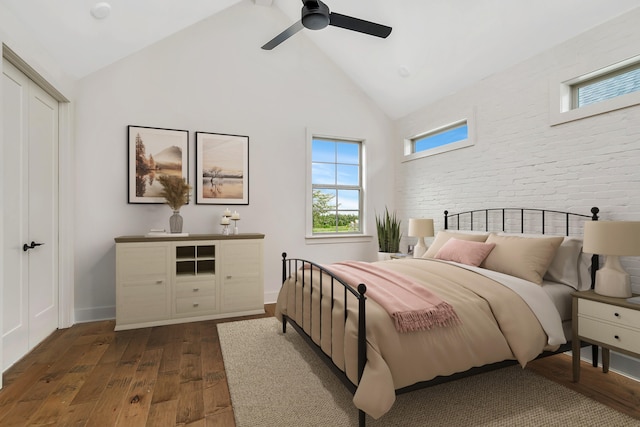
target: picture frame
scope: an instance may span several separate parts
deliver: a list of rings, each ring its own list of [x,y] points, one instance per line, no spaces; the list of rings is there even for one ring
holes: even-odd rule
[[[163,188],[156,178],[161,174],[181,176],[188,182],[188,162],[189,134],[188,130],[180,130],[129,125],[127,130],[128,142],[128,203],[157,204],[165,203],[165,199],[160,194]]]
[[[196,146],[196,204],[249,205],[249,136],[202,132],[195,132]]]

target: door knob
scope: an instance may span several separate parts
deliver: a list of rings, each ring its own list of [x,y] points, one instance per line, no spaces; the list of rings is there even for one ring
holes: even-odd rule
[[[40,246],[44,244],[45,243],[37,243],[33,241],[29,245],[25,243],[23,246],[23,251],[25,251],[25,252],[38,246]]]

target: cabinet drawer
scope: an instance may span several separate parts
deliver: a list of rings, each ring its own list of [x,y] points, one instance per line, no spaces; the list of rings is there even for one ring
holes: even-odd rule
[[[216,313],[216,299],[214,295],[207,296],[187,297],[176,297],[176,314],[193,314],[195,315],[207,313]]]
[[[635,353],[640,353],[640,331],[631,329],[625,327],[603,322],[586,317],[580,316],[578,322],[578,334],[582,337],[595,340],[607,345],[620,348]]]
[[[612,305],[584,299],[578,299],[578,312],[580,316],[586,316],[612,323],[638,329],[640,329],[640,311],[623,307],[619,307]]]
[[[215,293],[216,287],[214,280],[191,280],[187,281],[182,281],[176,282],[175,289],[175,295],[178,297],[186,297],[204,295],[210,295]]]

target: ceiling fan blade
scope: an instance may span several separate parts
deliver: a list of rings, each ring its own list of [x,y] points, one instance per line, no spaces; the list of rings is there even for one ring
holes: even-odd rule
[[[285,30],[270,41],[261,47],[266,50],[271,50],[304,28],[301,21],[298,21]]]
[[[392,32],[392,28],[387,26],[356,18],[332,12],[330,14],[330,25],[378,37],[385,38]]]

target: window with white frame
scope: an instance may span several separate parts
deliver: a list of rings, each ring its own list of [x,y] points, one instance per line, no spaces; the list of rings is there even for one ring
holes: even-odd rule
[[[606,66],[596,65],[589,69],[583,66],[560,73],[551,80],[550,93],[550,125],[556,125],[597,115],[633,106],[640,105],[640,55],[636,55]]]
[[[427,131],[405,140],[405,160],[409,160],[413,159],[437,154],[470,146],[474,143],[470,130],[471,126],[469,119],[463,119]]]
[[[635,92],[640,90],[640,62],[614,70],[571,85],[572,99],[572,108],[580,108],[592,104]]]
[[[356,234],[362,234],[362,208],[363,200],[362,141],[328,137],[312,136],[311,143],[311,227],[313,236],[320,236]]]

